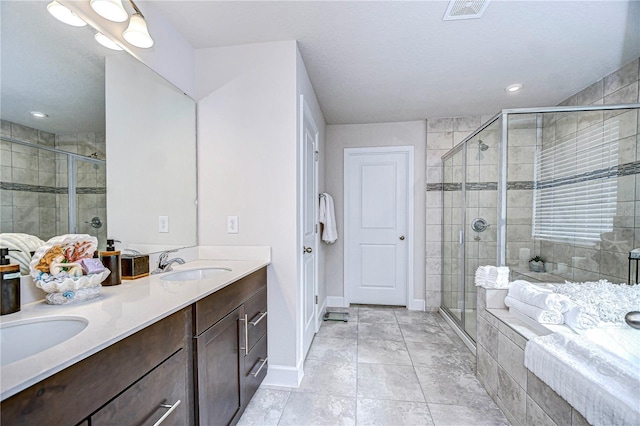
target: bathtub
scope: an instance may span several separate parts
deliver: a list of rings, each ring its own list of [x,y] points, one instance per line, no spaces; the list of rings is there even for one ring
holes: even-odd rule
[[[585,330],[579,333],[587,337],[588,339],[612,352],[628,361],[640,371],[640,330],[631,327],[626,325],[613,325],[597,328]]]
[[[640,349],[640,331],[625,325],[606,326],[582,331],[578,334],[569,329],[534,338],[528,341],[525,348],[525,366],[576,409],[593,425],[640,425]]]

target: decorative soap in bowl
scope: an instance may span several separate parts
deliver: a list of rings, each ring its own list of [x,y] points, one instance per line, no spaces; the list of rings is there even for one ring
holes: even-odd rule
[[[97,246],[97,238],[86,234],[67,234],[52,238],[36,250],[30,264],[30,272],[35,281],[37,286],[47,293],[45,297],[48,304],[67,304],[92,299],[100,295],[101,282],[110,274],[109,270],[91,261]]]

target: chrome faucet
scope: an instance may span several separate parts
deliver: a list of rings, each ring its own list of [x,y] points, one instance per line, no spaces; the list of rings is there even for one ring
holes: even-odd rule
[[[158,267],[150,273],[155,274],[172,271],[172,264],[176,263],[179,264],[183,264],[185,263],[184,259],[178,257],[170,259],[168,259],[169,253],[177,252],[177,249],[166,251],[161,253],[158,260]]]

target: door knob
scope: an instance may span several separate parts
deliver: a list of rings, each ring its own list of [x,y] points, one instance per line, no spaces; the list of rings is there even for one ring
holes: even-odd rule
[[[312,253],[312,248],[310,247],[304,247],[303,249],[303,253]]]
[[[399,239],[401,240],[405,240],[405,236],[403,235],[402,237],[401,235]]]

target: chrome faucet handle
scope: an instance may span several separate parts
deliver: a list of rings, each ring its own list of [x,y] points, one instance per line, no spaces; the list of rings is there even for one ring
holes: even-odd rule
[[[168,256],[169,256],[169,253],[177,252],[178,249],[172,249],[174,250],[169,250],[161,253],[158,260],[158,268],[163,270],[166,265]]]

